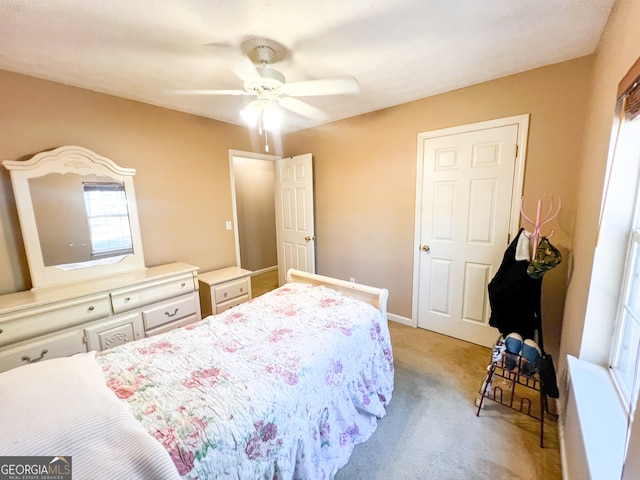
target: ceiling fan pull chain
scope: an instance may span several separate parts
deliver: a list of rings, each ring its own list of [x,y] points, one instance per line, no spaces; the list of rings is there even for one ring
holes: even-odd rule
[[[260,111],[258,118],[258,131],[259,135],[260,135],[264,134],[265,140],[265,152],[269,152],[268,134],[268,130],[264,125],[264,109],[261,108]]]

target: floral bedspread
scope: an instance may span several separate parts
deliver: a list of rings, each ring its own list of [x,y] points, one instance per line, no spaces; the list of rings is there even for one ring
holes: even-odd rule
[[[375,308],[325,287],[294,283],[282,287],[219,315],[208,317],[193,325],[102,352],[97,357],[111,389],[128,403],[135,417],[169,452],[181,476],[190,479],[331,479],[348,460],[355,444],[365,441],[375,430],[378,418],[383,417],[393,389],[393,359],[387,323]]]

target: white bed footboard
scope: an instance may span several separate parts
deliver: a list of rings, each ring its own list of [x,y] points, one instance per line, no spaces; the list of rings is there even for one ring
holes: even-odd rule
[[[384,319],[387,320],[387,308],[388,290],[384,288],[378,288],[333,278],[331,277],[306,272],[294,269],[289,269],[287,273],[287,283],[296,282],[314,285],[322,285],[363,301],[372,305],[381,311]]]

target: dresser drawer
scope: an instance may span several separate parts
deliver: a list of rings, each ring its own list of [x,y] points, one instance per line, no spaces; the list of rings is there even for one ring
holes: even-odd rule
[[[249,295],[247,294],[233,299],[228,301],[217,304],[215,308],[215,313],[218,314],[223,312],[235,306],[245,302],[249,300]]]
[[[120,313],[128,311],[167,299],[193,292],[196,290],[193,274],[189,273],[178,277],[173,277],[164,281],[158,281],[141,285],[136,287],[111,291],[111,299],[114,313]]]
[[[83,329],[76,329],[65,332],[42,336],[29,341],[16,344],[6,348],[0,349],[0,371],[5,371],[19,366],[46,360],[75,354],[88,351],[83,339]]]
[[[177,328],[186,326],[200,320],[200,316],[195,314],[190,316],[180,319],[153,329],[145,330],[145,336],[149,337],[163,333]]]
[[[114,347],[144,337],[144,332],[142,320],[140,312],[116,317],[104,322],[100,322],[85,329],[88,351],[95,350],[99,351]]]
[[[55,303],[5,315],[0,318],[0,347],[33,337],[57,331],[71,326],[77,325],[109,316],[111,312],[111,304],[107,294],[88,297],[84,297],[78,300]]]
[[[145,330],[150,330],[166,324],[175,322],[187,316],[195,315],[197,311],[196,302],[196,297],[193,293],[163,303],[143,311],[143,315]]]
[[[248,294],[250,287],[250,277],[245,278],[230,282],[214,287],[215,293],[216,305]]]

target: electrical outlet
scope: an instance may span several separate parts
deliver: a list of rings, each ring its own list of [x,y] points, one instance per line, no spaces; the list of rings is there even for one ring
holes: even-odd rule
[[[350,277],[350,280],[348,280],[352,283],[355,283],[355,279],[354,277]]]
[[[226,221],[226,230],[232,230],[232,222],[230,221]]]

